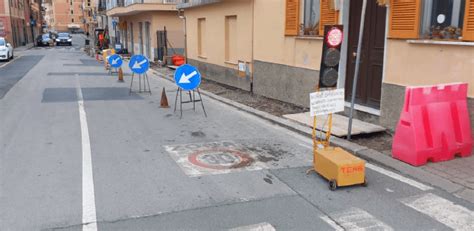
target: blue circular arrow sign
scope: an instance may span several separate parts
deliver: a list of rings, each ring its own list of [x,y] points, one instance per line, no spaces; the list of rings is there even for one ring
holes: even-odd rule
[[[123,62],[122,58],[117,54],[115,54],[108,57],[108,63],[109,63],[111,67],[116,68],[118,68],[122,66]]]
[[[189,91],[194,90],[199,87],[199,86],[201,82],[201,75],[197,69],[197,68],[188,64],[186,64],[177,68],[174,77],[176,83],[182,90]]]
[[[142,74],[148,71],[149,67],[149,61],[145,56],[141,55],[135,55],[133,56],[132,56],[129,63],[129,67],[131,70],[133,72],[137,74]]]

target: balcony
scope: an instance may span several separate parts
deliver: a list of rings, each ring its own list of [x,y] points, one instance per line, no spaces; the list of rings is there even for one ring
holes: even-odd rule
[[[152,11],[177,11],[176,5],[184,1],[182,0],[109,0],[107,6],[107,16],[115,17],[122,16],[133,15],[145,12]]]
[[[195,7],[221,2],[221,0],[185,0],[180,3],[178,3],[177,8],[179,9],[183,9]]]

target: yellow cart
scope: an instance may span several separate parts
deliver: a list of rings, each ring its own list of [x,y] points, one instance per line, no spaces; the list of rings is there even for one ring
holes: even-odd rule
[[[365,161],[338,147],[331,147],[329,140],[331,135],[332,119],[332,114],[328,116],[328,130],[325,135],[325,139],[318,139],[316,133],[316,116],[314,116],[313,123],[313,130],[312,134],[313,142],[313,168],[307,171],[309,172],[313,170],[329,181],[329,188],[334,191],[339,187],[345,186],[358,185],[367,186],[367,181],[365,177]]]

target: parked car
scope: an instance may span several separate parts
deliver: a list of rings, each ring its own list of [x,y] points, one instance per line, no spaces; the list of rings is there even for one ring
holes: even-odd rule
[[[13,51],[13,46],[9,43],[8,42],[5,38],[1,37],[0,38],[0,60],[7,60],[13,59],[14,56]]]
[[[55,40],[57,46],[62,45],[67,45],[71,46],[72,44],[72,37],[69,33],[63,32],[59,32]]]
[[[37,41],[37,46],[49,46],[52,42],[52,38],[51,38],[49,33],[45,33],[47,34],[39,35],[37,38],[36,43]]]

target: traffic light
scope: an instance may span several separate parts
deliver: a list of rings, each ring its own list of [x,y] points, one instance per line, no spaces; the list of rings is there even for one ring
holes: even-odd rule
[[[326,88],[335,88],[337,85],[339,74],[339,66],[341,54],[341,48],[343,40],[343,25],[325,25],[324,35],[323,52],[321,60],[320,74],[319,85],[319,89]]]

